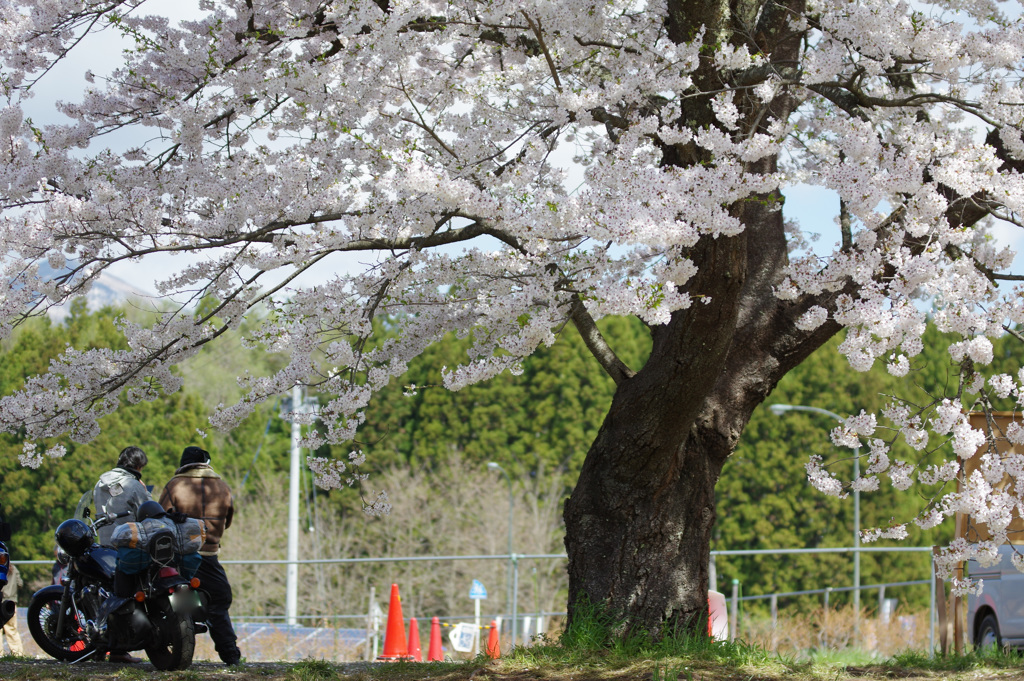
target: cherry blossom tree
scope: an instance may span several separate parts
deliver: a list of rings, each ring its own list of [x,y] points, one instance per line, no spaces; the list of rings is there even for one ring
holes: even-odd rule
[[[202,0],[186,22],[158,16],[165,4],[131,0],[0,0],[3,291],[0,331],[83,292],[107,267],[161,253],[184,254],[181,270],[158,285],[172,305],[149,327],[121,321],[126,350],[68,350],[47,372],[0,401],[0,424],[35,439],[92,439],[104,413],[181,387],[172,366],[223,336],[258,305],[269,311],[247,342],[290,355],[288,366],[271,376],[241,376],[245,398],[216,410],[212,425],[229,429],[261,403],[302,383],[324,394],[316,415],[325,425],[306,444],[351,443],[372,393],[402,374],[409,360],[450,332],[472,336],[472,352],[439,378],[452,391],[510,370],[571,322],[618,389],[566,508],[570,616],[585,599],[606,604],[628,627],[695,626],[704,611],[715,482],[752,412],[786,373],[836,333],[846,331],[841,349],[857,371],[882,361],[898,376],[912,370],[927,323],[959,335],[949,352],[960,368],[959,383],[927,405],[895,402],[880,415],[856,415],[834,434],[838,445],[867,444],[866,476],[845,485],[812,460],[811,482],[840,495],[852,485],[950,483],[957,465],[929,469],[888,457],[893,440],[969,456],[997,433],[972,430],[962,411],[995,398],[1024,400],[1024,374],[987,376],[992,336],[1018,332],[1024,313],[1012,251],[993,238],[1021,227],[1024,26],[1018,3],[987,0],[805,0],[710,2],[683,0],[225,0]],[[108,73],[85,73],[89,86],[59,105],[66,122],[42,125],[26,115],[34,89],[94,33],[127,39],[124,63]],[[635,315],[648,324],[654,346],[644,367],[626,366],[595,323],[605,315]],[[999,496],[979,483],[960,495],[947,485],[916,520],[926,525],[956,511],[1019,508],[1020,495]],[[837,213],[795,221],[783,191],[804,184],[831,191]],[[362,455],[353,444],[352,461],[314,461],[325,484],[344,484]],[[373,321],[384,317],[400,333],[382,346],[369,343]],[[992,455],[985,475],[1022,474],[1024,465]],[[834,249],[815,248],[805,230],[838,234]],[[337,272],[324,283],[301,285],[306,272],[333,267]],[[28,445],[25,464],[62,450]],[[355,253],[362,268],[341,268],[344,255]],[[1020,427],[1001,434],[1015,443],[1024,439]]]

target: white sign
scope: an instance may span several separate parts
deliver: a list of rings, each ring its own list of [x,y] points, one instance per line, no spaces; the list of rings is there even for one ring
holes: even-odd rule
[[[469,594],[469,598],[474,600],[487,599],[487,591],[483,584],[478,580],[474,579]]]
[[[453,627],[449,634],[449,638],[451,642],[453,649],[459,652],[473,652],[478,628],[472,624],[466,623],[459,623]]]

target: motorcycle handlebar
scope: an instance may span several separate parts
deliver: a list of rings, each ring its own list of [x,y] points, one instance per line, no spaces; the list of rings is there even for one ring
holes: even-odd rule
[[[99,527],[114,523],[117,519],[134,515],[132,511],[129,510],[118,514],[110,513],[102,514],[94,523],[94,527]]]

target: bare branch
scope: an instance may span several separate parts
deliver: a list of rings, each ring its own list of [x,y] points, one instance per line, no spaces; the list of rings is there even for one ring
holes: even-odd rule
[[[562,92],[562,87],[558,73],[553,59],[543,37],[539,22],[535,22],[528,14],[525,10],[520,10],[538,41],[546,60],[554,82],[558,91]]]

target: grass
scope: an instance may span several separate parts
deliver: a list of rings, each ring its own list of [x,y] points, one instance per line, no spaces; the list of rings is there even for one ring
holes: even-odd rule
[[[172,677],[173,681],[202,681],[203,677],[197,670],[191,669],[175,671]]]
[[[321,659],[317,660],[310,659],[298,662],[291,669],[288,674],[288,678],[294,681],[336,681],[339,677],[338,672],[334,665]]]

